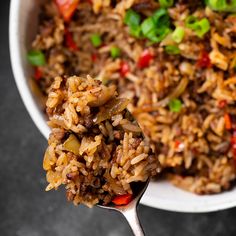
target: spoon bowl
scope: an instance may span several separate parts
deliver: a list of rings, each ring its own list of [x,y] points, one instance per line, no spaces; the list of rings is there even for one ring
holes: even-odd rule
[[[112,203],[108,204],[110,205],[106,205],[98,204],[97,206],[104,209],[113,210],[118,212],[122,214],[126,219],[135,236],[143,236],[144,232],[139,219],[138,217],[137,210],[138,205],[142,197],[148,186],[150,178],[145,182],[139,182],[132,184],[132,188],[134,196],[134,197],[131,202],[130,202],[126,205],[118,206]]]

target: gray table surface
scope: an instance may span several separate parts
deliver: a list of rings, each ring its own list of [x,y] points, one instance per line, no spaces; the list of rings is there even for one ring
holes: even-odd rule
[[[59,236],[106,236],[132,235],[125,221],[119,214],[102,210],[97,208],[91,209],[82,206],[76,207],[66,202],[63,190],[45,193],[44,189],[46,185],[45,178],[45,174],[42,168],[42,160],[44,150],[47,144],[46,141],[36,128],[25,109],[15,85],[10,65],[8,45],[8,20],[9,0],[2,0],[0,4],[0,24],[1,28],[0,45],[0,155],[0,236]],[[140,206],[139,211],[141,220],[147,235],[169,236],[222,235],[236,235],[236,208],[219,212],[204,214],[185,214],[169,212],[155,209],[144,206]]]

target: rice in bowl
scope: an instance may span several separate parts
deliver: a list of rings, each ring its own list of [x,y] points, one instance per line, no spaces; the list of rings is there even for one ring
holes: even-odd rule
[[[156,161],[159,160],[163,169],[162,173],[179,187],[198,194],[218,193],[231,187],[235,180],[236,139],[235,128],[235,61],[235,16],[227,12],[218,11],[211,5],[206,6],[202,1],[187,1],[179,0],[166,9],[169,22],[168,32],[160,42],[149,42],[153,35],[138,37],[131,34],[131,27],[123,21],[130,9],[139,15],[142,23],[153,16],[156,12],[162,9],[158,1],[147,0],[139,1],[126,1],[91,1],[80,1],[72,18],[68,21],[64,20],[53,1],[48,1],[43,7],[40,17],[39,32],[34,41],[32,46],[34,50],[39,50],[45,54],[46,64],[37,68],[37,77],[39,86],[44,94],[48,95],[53,79],[57,74],[70,76],[76,74],[83,76],[90,74],[105,84],[117,86],[119,94],[123,97],[130,99],[129,110],[136,119],[144,133],[155,145],[156,155]],[[177,28],[184,32],[184,36],[180,39],[173,36]],[[120,52],[118,56],[113,57],[111,52],[113,48],[119,48]],[[194,28],[196,22],[205,26],[199,29]],[[101,40],[100,45],[96,47],[96,36]],[[95,46],[93,40],[95,36]]]

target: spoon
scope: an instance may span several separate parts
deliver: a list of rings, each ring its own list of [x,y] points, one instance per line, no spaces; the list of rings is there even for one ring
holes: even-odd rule
[[[133,191],[134,197],[132,201],[126,205],[120,206],[116,206],[115,204],[111,203],[110,204],[105,206],[100,204],[97,205],[98,207],[111,210],[117,211],[123,215],[126,219],[135,236],[143,236],[145,235],[139,219],[138,216],[137,211],[137,207],[149,183],[149,179],[145,182],[138,182],[131,185]]]

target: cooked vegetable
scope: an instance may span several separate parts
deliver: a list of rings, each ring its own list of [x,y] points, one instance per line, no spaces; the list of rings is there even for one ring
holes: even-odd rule
[[[91,55],[91,58],[94,63],[96,60],[97,60],[98,56],[95,52],[94,54]]]
[[[56,4],[57,5],[61,15],[63,16],[64,20],[68,22],[72,17],[78,6],[79,2],[79,0],[55,0]]]
[[[206,51],[202,51],[200,56],[197,62],[197,67],[202,68],[210,68],[212,66],[211,61],[209,57],[209,55]]]
[[[124,23],[129,26],[129,30],[131,35],[135,37],[140,37],[141,33],[140,22],[141,24],[141,17],[138,13],[131,9],[129,9],[126,13],[124,20]]]
[[[155,22],[157,27],[169,27],[170,25],[170,18],[167,10],[163,8],[161,8],[157,10],[153,15],[154,16],[152,16]]]
[[[159,0],[160,6],[164,8],[166,8],[170,7],[174,4],[174,0]]]
[[[184,27],[176,27],[176,28],[172,34],[172,39],[177,43],[181,43],[184,37],[185,33],[185,32],[183,28]]]
[[[78,50],[78,48],[75,42],[74,41],[72,34],[67,30],[69,29],[65,29],[65,39],[66,45],[69,49],[74,50]]]
[[[124,98],[114,98],[106,104],[100,110],[100,111],[95,118],[94,121],[97,124],[102,122],[105,120],[109,119],[113,116],[123,111],[127,106],[129,102],[129,100]]]
[[[127,76],[126,75],[130,70],[129,64],[125,61],[121,61],[120,66],[120,75],[123,77]]]
[[[39,67],[35,67],[34,78],[36,80],[40,80],[42,77],[42,71]]]
[[[210,24],[207,18],[202,18],[200,21],[197,17],[190,15],[186,20],[185,22],[186,26],[194,31],[198,37],[202,38],[210,29]]]
[[[75,155],[79,155],[80,143],[77,138],[74,134],[71,134],[69,137],[63,144],[64,149],[67,151],[74,153]]]
[[[132,194],[126,194],[124,195],[116,196],[112,201],[114,204],[119,206],[120,205],[126,205],[131,202],[132,198]]]
[[[170,22],[168,12],[164,9],[160,8],[162,9],[157,10],[153,15],[147,18],[142,22],[141,26],[142,34],[151,41],[157,43],[162,41],[167,35],[170,31],[169,24],[170,26]]]
[[[185,77],[183,77],[180,81],[178,85],[173,90],[169,95],[160,101],[154,106],[158,107],[160,106],[164,106],[168,105],[168,103],[172,100],[177,98],[184,93],[186,89],[189,82],[189,80]]]
[[[93,34],[90,39],[91,39],[91,41],[94,47],[100,47],[102,44],[102,40],[100,35],[98,34]]]
[[[223,108],[227,106],[227,101],[225,100],[220,100],[218,104],[219,109],[220,108]]]
[[[113,85],[108,87],[104,86],[101,85],[102,90],[101,91],[99,95],[100,96],[96,96],[96,99],[92,101],[91,101],[87,104],[92,107],[96,107],[104,105],[107,101],[111,99],[116,93],[116,86]]]
[[[113,58],[114,59],[120,56],[121,52],[120,48],[116,47],[112,47],[110,51],[112,59]]]
[[[205,0],[205,1],[207,5],[208,6],[213,10],[217,11],[230,12],[236,12],[236,0]]]
[[[153,58],[153,56],[148,49],[147,49],[143,51],[138,61],[138,67],[142,69],[143,68],[148,67],[150,63]]]
[[[179,149],[179,147],[181,144],[182,143],[178,140],[176,140],[175,143],[175,149]]]
[[[178,46],[173,45],[169,45],[165,47],[165,52],[171,55],[175,55],[180,54],[180,48],[179,50]]]
[[[155,35],[156,25],[155,21],[154,21],[153,17],[149,17],[145,19],[141,25],[141,29],[144,36],[148,38],[153,35]]]
[[[230,115],[227,113],[224,115],[225,124],[225,128],[228,130],[230,130],[232,127]]]
[[[42,51],[36,50],[32,50],[30,51],[29,51],[27,55],[28,61],[29,61],[31,65],[36,66],[42,66],[46,64],[46,61],[45,56]]]
[[[180,112],[181,108],[182,108],[182,104],[180,100],[178,99],[174,99],[170,101],[168,105],[170,110],[170,111],[175,112]]]
[[[231,147],[234,160],[236,163],[236,130],[234,130],[232,135],[231,138]]]
[[[141,21],[141,17],[138,13],[131,9],[129,9],[126,13],[124,20],[124,23],[129,26],[131,27],[138,26],[139,26]]]

